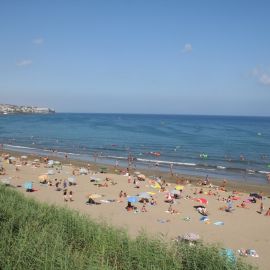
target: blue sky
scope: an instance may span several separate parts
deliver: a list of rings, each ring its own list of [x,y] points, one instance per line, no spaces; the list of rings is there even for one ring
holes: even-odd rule
[[[270,115],[270,1],[237,0],[219,1],[171,1],[146,1],[101,1],[63,1],[23,1],[1,0],[0,6],[0,81],[1,103],[38,105],[53,107],[59,112],[107,112],[140,113],[251,115]]]

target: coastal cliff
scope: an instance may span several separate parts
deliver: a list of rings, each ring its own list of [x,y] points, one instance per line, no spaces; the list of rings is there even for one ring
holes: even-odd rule
[[[23,105],[23,106],[14,105],[4,104],[0,104],[0,114],[44,114],[55,113],[55,111],[56,110],[45,107],[27,106]]]

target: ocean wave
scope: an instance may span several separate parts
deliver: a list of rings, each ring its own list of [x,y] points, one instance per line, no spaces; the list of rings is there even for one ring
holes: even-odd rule
[[[258,171],[258,173],[263,174],[270,174],[270,171]]]
[[[15,145],[5,144],[2,146],[10,148],[23,149],[35,150],[39,150],[40,149],[29,147]]]
[[[159,164],[179,165],[186,166],[194,166],[198,165],[196,163],[192,163],[178,162],[171,161],[157,160],[145,159],[137,158],[137,161],[152,163]]]

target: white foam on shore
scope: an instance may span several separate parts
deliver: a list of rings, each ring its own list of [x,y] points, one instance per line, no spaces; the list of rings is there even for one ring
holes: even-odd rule
[[[258,173],[265,174],[270,174],[270,171],[258,171]]]
[[[28,147],[23,146],[19,146],[15,145],[4,144],[4,147],[16,148],[21,149],[38,150],[40,149]]]
[[[172,164],[175,165],[190,166],[195,166],[198,164],[192,163],[177,162],[165,161],[161,160],[157,160],[143,159],[139,158],[136,160],[143,162],[148,162],[158,164],[170,164],[168,165]]]

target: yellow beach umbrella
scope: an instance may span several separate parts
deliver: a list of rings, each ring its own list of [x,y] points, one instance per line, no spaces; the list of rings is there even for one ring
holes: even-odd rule
[[[175,190],[183,190],[184,188],[184,186],[178,185],[175,187]]]
[[[161,187],[157,182],[154,187],[154,188],[159,189],[161,189]]]
[[[90,193],[89,198],[96,199],[102,197],[100,194],[91,194]]]
[[[48,179],[48,175],[41,175],[37,178],[42,181],[43,181]]]
[[[157,193],[153,192],[146,192],[150,195],[155,195]]]

